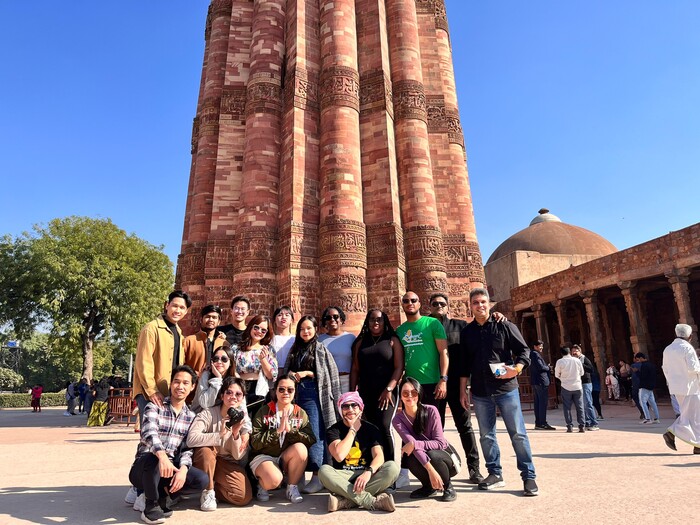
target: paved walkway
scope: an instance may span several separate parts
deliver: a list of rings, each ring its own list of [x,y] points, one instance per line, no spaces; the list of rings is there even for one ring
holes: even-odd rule
[[[241,509],[222,504],[215,513],[204,513],[198,510],[198,497],[180,503],[168,524],[250,523],[265,524],[282,518],[288,523],[346,523],[368,520],[379,525],[404,520],[417,524],[503,524],[508,522],[527,524],[690,524],[697,518],[697,503],[690,505],[695,516],[680,513],[685,503],[696,502],[700,477],[700,455],[692,455],[692,447],[678,442],[679,452],[672,452],[665,446],[661,436],[673,415],[669,405],[661,405],[662,425],[639,425],[637,409],[626,405],[605,406],[601,432],[567,434],[563,429],[563,416],[560,409],[550,411],[549,422],[558,427],[558,431],[529,431],[541,495],[535,498],[521,497],[522,485],[507,435],[499,419],[499,432],[506,487],[492,491],[479,491],[464,482],[464,471],[456,478],[457,500],[449,504],[434,499],[417,502],[408,498],[408,491],[417,488],[415,479],[410,489],[399,491],[395,497],[398,509],[392,514],[352,510],[330,514],[326,512],[327,494],[306,496],[302,504],[290,505],[279,490],[266,504],[253,504]],[[99,428],[86,428],[84,416],[64,417],[61,409],[45,409],[40,415],[24,410],[0,410],[0,463],[4,471],[0,479],[0,524],[117,524],[140,523],[139,515],[122,502],[128,486],[127,475],[134,454],[137,436],[131,428],[120,424]],[[461,451],[452,422],[447,420],[447,437]],[[528,429],[533,427],[533,413],[525,413]]]

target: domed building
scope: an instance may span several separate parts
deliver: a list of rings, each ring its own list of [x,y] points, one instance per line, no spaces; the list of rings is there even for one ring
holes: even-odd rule
[[[486,280],[493,301],[502,301],[510,298],[510,290],[532,281],[607,255],[617,252],[616,247],[600,235],[580,227],[562,222],[560,218],[544,208],[539,210],[538,214],[530,223],[528,227],[516,233],[503,242],[492,254],[485,265]]]

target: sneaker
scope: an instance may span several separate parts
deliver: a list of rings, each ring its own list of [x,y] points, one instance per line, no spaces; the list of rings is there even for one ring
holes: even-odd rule
[[[675,443],[675,435],[668,431],[663,434],[663,437],[666,445],[671,449],[675,451],[677,450]]]
[[[440,499],[444,502],[450,502],[455,500],[456,498],[456,492],[452,484],[451,483],[446,487],[444,488],[443,493]]]
[[[125,503],[128,505],[133,505],[135,502],[138,496],[137,490],[136,488],[132,486],[128,491],[124,499]]]
[[[339,510],[350,509],[358,506],[352,501],[346,498],[337,496],[333,494],[329,494],[328,503],[328,512],[334,512]]]
[[[320,491],[324,488],[319,479],[318,476],[315,475],[311,477],[310,482],[307,482],[301,491],[307,494],[311,494],[316,493]]]
[[[372,510],[376,510],[380,511],[391,512],[395,511],[395,506],[393,496],[385,493],[381,493],[376,497],[372,506]]]
[[[63,414],[63,416],[65,416],[70,417],[71,415],[71,413],[67,411],[66,410]]]
[[[213,489],[207,490],[206,489],[202,491],[200,499],[200,509],[203,511],[213,511],[217,509],[217,502],[215,497],[215,493]]]
[[[538,496],[538,487],[534,479],[526,479],[524,482],[524,496]]]
[[[297,485],[291,485],[291,484],[287,486],[286,492],[286,496],[289,501],[294,504],[301,503],[303,499],[299,492]]]
[[[257,490],[256,499],[260,502],[265,502],[269,501],[270,497],[270,495],[268,491],[259,486]]]
[[[474,484],[478,485],[480,483],[484,480],[484,478],[478,469],[470,472],[470,477],[465,481],[470,484]]]
[[[597,419],[600,421],[601,420],[605,420],[605,418],[601,415],[599,415]]]
[[[648,419],[644,419],[638,424],[650,424],[651,422],[652,421]]]
[[[601,428],[597,425],[593,425],[586,428],[587,431],[599,431],[600,429]]]
[[[583,425],[579,425],[579,433],[585,433],[585,427]]]
[[[573,431],[573,426],[571,425],[567,425],[567,433],[572,433]]]
[[[156,501],[149,500],[146,505],[146,508],[142,511],[141,516],[141,520],[148,524],[158,524],[163,523],[165,519],[163,511]]]
[[[693,452],[693,454],[700,455],[700,447],[694,447]]]
[[[535,425],[534,430],[545,430],[545,426],[543,425]]]
[[[481,490],[488,490],[505,486],[505,483],[501,475],[490,474],[477,486]]]
[[[421,499],[430,497],[438,492],[429,486],[427,487],[421,487],[411,492],[409,497],[412,499]]]
[[[554,427],[548,424],[545,424],[543,427],[544,430],[556,430],[556,427]]]
[[[660,424],[660,420],[658,419],[654,419],[652,422],[652,424]]]
[[[399,476],[395,483],[396,489],[404,488],[410,486],[410,481],[407,469],[401,469]]]
[[[163,516],[164,518],[168,518],[172,516],[173,515],[173,511],[168,504],[169,497],[168,499],[167,495],[165,498],[161,498],[159,501],[159,505],[161,509],[163,512]]]
[[[142,512],[145,510],[146,504],[145,493],[141,493],[143,494],[138,495],[136,499],[133,504],[133,510],[138,512]]]

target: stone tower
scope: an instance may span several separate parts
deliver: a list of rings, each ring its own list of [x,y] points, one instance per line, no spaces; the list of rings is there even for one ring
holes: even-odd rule
[[[437,291],[449,292],[454,317],[465,317],[469,289],[484,284],[482,262],[476,237],[463,136],[459,118],[448,28],[444,0],[212,0],[206,21],[204,62],[192,138],[192,160],[181,253],[178,259],[177,285],[190,293],[196,304],[189,321],[192,327],[198,323],[198,309],[209,301],[227,307],[232,296],[245,293],[252,299],[252,310],[268,313],[277,305],[290,304],[297,313],[317,313],[328,304],[339,305],[348,313],[348,329],[357,331],[369,306],[383,308],[395,322],[401,315],[400,296],[409,288],[420,294],[426,308],[428,294]]]

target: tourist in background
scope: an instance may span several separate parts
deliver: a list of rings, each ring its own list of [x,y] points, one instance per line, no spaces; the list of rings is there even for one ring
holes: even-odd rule
[[[67,408],[63,415],[66,416],[71,416],[76,415],[75,411],[76,403],[76,392],[75,385],[73,381],[67,381],[65,387],[66,391],[65,396]]]
[[[608,401],[618,401],[620,397],[620,393],[619,384],[617,377],[617,369],[612,365],[606,369],[606,374],[605,383],[607,388],[608,396]]]
[[[94,391],[94,399],[92,403],[91,410],[88,416],[87,426],[91,427],[108,425],[114,418],[109,415],[109,406],[108,401],[109,397],[109,393],[113,388],[109,383],[107,378],[102,378],[96,385]]]
[[[537,340],[532,346],[534,351],[530,353],[531,362],[530,369],[530,377],[534,400],[535,424],[535,430],[557,430],[547,422],[548,392],[551,381],[550,365],[547,364],[542,356],[544,345],[543,341]]]
[[[561,394],[564,414],[567,432],[572,433],[573,425],[571,414],[571,405],[575,407],[579,431],[584,434],[585,430],[585,421],[582,385],[581,379],[584,374],[583,366],[579,359],[573,356],[569,347],[562,347],[560,350],[562,357],[555,363],[555,377],[561,381]]]
[[[591,431],[599,431],[596,412],[593,404],[592,393],[592,375],[595,367],[588,357],[584,355],[581,345],[574,344],[571,349],[571,354],[580,360],[584,369],[584,375],[581,377],[584,402],[584,413],[586,430]]]
[[[639,352],[634,355],[640,361],[639,384],[639,401],[644,413],[644,418],[639,424],[648,424],[650,423],[659,424],[659,411],[655,399],[654,392],[656,381],[656,367],[652,362],[648,361],[646,354]],[[649,408],[653,411],[653,420],[651,419],[652,415]]]
[[[32,412],[41,412],[41,398],[43,391],[43,384],[36,384],[30,391]]]
[[[326,333],[319,335],[318,339],[328,349],[335,360],[339,376],[341,393],[350,391],[350,375],[352,364],[352,345],[355,340],[355,335],[344,330],[343,327],[346,321],[346,315],[340,307],[336,306],[328,306],[323,312],[321,319],[322,324],[326,331]]]

